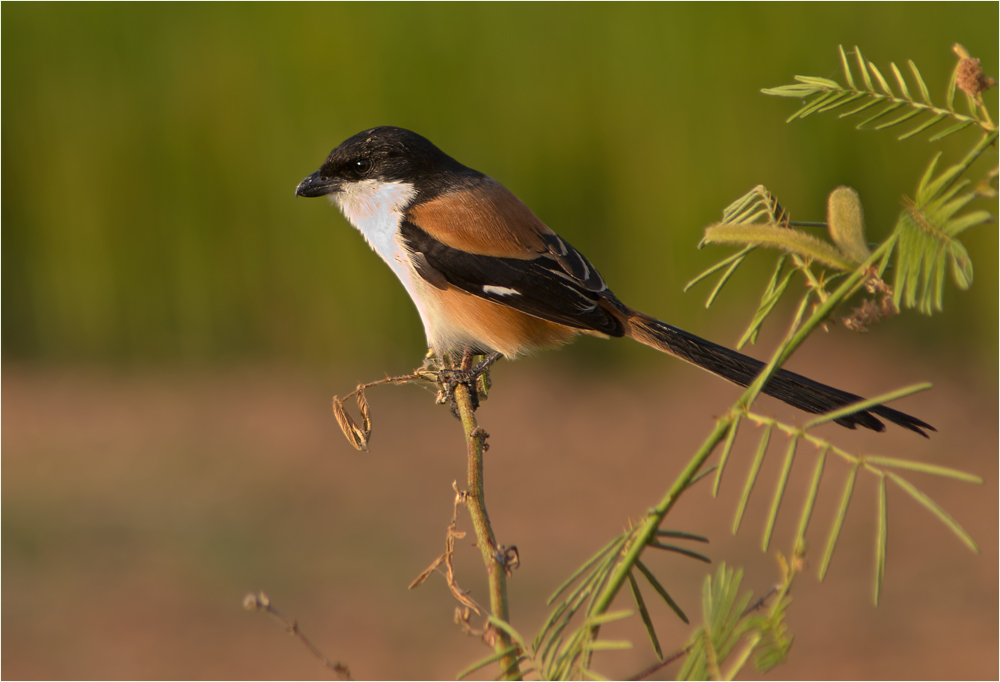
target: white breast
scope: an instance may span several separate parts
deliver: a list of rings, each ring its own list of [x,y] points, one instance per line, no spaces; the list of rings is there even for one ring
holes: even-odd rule
[[[365,180],[352,184],[341,191],[330,195],[332,199],[352,225],[360,231],[370,246],[390,267],[406,289],[417,309],[424,326],[429,345],[438,348],[436,340],[440,333],[436,328],[441,318],[440,312],[434,309],[430,299],[423,291],[427,285],[414,270],[405,249],[400,243],[398,230],[405,210],[413,199],[415,191],[411,184],[396,182],[388,183],[375,180]]]

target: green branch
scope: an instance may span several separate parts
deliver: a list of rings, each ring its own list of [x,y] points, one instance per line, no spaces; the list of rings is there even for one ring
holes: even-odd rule
[[[467,384],[459,383],[454,390],[455,401],[462,424],[467,446],[468,470],[468,486],[466,502],[477,538],[476,544],[480,549],[488,576],[491,612],[494,620],[509,624],[509,610],[506,579],[505,553],[498,547],[490,522],[486,506],[484,485],[483,460],[488,434],[478,426],[473,406],[471,390]],[[500,657],[503,679],[520,679],[521,675],[518,664],[518,657],[507,629],[494,626],[496,637],[494,647]],[[463,361],[462,369],[468,371],[471,366],[471,356],[467,356]]]

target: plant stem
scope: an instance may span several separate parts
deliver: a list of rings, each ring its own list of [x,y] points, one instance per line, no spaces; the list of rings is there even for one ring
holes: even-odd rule
[[[477,424],[470,389],[467,384],[460,384],[455,387],[454,396],[466,439],[468,460],[468,486],[466,501],[488,576],[491,612],[495,618],[505,623],[509,623],[509,612],[505,568],[496,557],[504,558],[503,552],[498,547],[491,526],[485,502],[483,458],[488,434]],[[501,659],[502,679],[521,679],[518,663],[518,653],[514,651],[510,636],[502,629],[492,628],[496,635],[494,646],[496,653],[508,652]],[[470,370],[472,356],[467,354],[463,359],[461,369]]]
[[[735,413],[719,420],[712,434],[704,443],[668,491],[657,507],[649,511],[643,521],[633,533],[632,539],[614,572],[590,611],[592,615],[606,612],[629,573],[662,521],[720,442],[725,438],[735,419]]]
[[[590,611],[592,615],[606,612],[641,554],[664,518],[693,480],[717,446],[728,435],[729,429],[734,427],[738,417],[756,398],[769,377],[784,363],[812,331],[825,320],[835,307],[850,296],[862,285],[867,275],[867,268],[874,264],[894,247],[896,238],[893,234],[865,263],[847,276],[839,288],[817,307],[807,321],[800,326],[796,323],[785,342],[778,348],[771,360],[753,383],[745,391],[734,409],[719,420],[711,434],[678,477],[657,506],[648,512],[643,520],[632,533],[629,544],[614,572]]]

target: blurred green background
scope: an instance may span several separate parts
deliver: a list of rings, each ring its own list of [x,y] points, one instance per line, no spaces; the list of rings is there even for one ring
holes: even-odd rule
[[[4,4],[2,30],[3,676],[7,678],[135,679],[320,678],[327,672],[269,622],[239,609],[244,593],[263,588],[333,658],[345,660],[360,679],[450,678],[486,651],[452,624],[454,603],[437,575],[415,592],[405,587],[440,552],[465,462],[457,423],[425,393],[409,388],[372,391],[373,452],[361,457],[344,441],[329,410],[329,398],[364,380],[411,369],[424,355],[423,333],[414,307],[392,274],[329,203],[294,198],[293,189],[344,138],[377,124],[414,128],[461,161],[499,179],[596,264],[624,302],[725,344],[737,339],[769,274],[770,254],[762,254],[735,278],[711,311],[702,308],[709,286],[682,293],[683,284],[728,251],[695,246],[727,204],[762,183],[799,219],[822,220],[828,191],[845,183],[860,191],[872,240],[882,240],[935,152],[954,163],[976,137],[962,133],[939,144],[864,130],[831,115],[784,123],[799,103],[759,93],[802,74],[841,79],[837,45],[858,46],[881,69],[913,59],[940,101],[961,42],[997,76],[997,3],[784,4]],[[870,606],[875,519],[873,481],[863,475],[827,582],[809,576],[796,585],[793,658],[779,678],[995,678],[997,635],[997,231],[993,224],[967,234],[977,279],[967,294],[949,283],[941,316],[903,315],[859,337],[838,327],[798,351],[795,369],[867,396],[926,379],[936,386],[899,404],[940,429],[931,441],[892,428],[884,434],[828,431],[852,451],[898,454],[982,474],[982,488],[936,479],[919,483],[984,545],[974,557],[914,501],[892,492],[887,583],[879,609]],[[562,352],[500,366],[481,419],[492,436],[488,472],[491,517],[502,542],[516,542],[523,558],[510,589],[515,625],[530,636],[545,619],[544,600],[564,578],[655,501],[737,390],[633,344],[584,339]],[[730,534],[733,510],[755,444],[750,427],[742,429],[719,500],[691,494],[670,518],[671,526],[712,537],[711,557],[744,567],[758,595],[775,580],[773,557],[758,550],[769,493],[752,499],[740,534]],[[697,613],[703,565],[658,557],[687,613]],[[610,652],[598,669],[618,679],[652,664],[654,655],[637,628],[632,652]],[[831,493],[821,495],[809,541],[821,548],[843,470],[831,464]],[[481,562],[467,538],[456,556],[461,585],[482,596]],[[665,610],[655,616],[667,651],[690,633]],[[796,508],[811,475],[807,464],[792,471],[788,508]],[[775,537],[792,538],[796,515],[783,507]],[[801,423],[774,400],[759,409]],[[993,150],[974,169],[975,178],[997,164]]]
[[[2,342],[4,360],[91,364],[205,363],[279,360],[310,365],[336,365],[344,359],[405,367],[419,358],[424,339],[418,318],[400,285],[326,202],[295,200],[292,189],[344,138],[371,125],[394,124],[418,130],[461,161],[503,181],[554,228],[593,260],[621,298],[636,307],[709,336],[712,323],[732,334],[746,321],[741,308],[762,284],[750,274],[737,279],[712,320],[737,315],[732,324],[697,320],[708,288],[681,295],[683,284],[723,253],[721,249],[694,250],[703,227],[718,218],[723,207],[758,183],[767,185],[797,219],[823,219],[825,194],[840,183],[856,187],[865,203],[871,240],[882,239],[935,151],[954,161],[971,138],[897,143],[890,132],[859,132],[831,115],[785,124],[797,102],[763,96],[759,89],[790,82],[796,73],[840,78],[837,45],[857,46],[882,69],[914,59],[939,101],[955,59],[949,47],[958,40],[995,71],[997,4],[551,4],[385,4],[232,5],[13,4],[5,6],[3,27]],[[987,227],[968,235],[978,279],[970,295],[948,290],[944,325],[910,317],[886,331],[933,350],[963,338],[996,367],[996,230]],[[589,360],[630,357],[632,345],[590,342],[571,351]]]

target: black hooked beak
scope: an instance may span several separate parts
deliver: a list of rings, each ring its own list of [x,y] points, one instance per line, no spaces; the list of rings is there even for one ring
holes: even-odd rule
[[[301,181],[295,191],[295,196],[308,197],[318,197],[338,192],[341,188],[340,181],[334,178],[327,177],[323,175],[321,170],[318,170]]]

